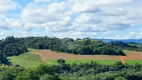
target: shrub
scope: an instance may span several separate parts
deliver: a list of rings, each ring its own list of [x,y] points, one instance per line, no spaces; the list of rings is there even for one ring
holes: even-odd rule
[[[65,62],[65,60],[63,59],[59,59],[56,61],[60,64],[64,64]]]

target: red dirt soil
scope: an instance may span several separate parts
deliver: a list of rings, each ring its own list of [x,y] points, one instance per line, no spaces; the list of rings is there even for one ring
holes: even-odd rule
[[[39,54],[42,60],[55,60],[59,59],[72,60],[121,60],[121,57],[123,56],[118,56],[104,55],[76,55],[64,53],[58,53],[48,50],[38,50],[40,51],[32,52],[34,54]],[[132,52],[130,55],[122,57],[125,59],[123,60],[142,60],[142,52]]]

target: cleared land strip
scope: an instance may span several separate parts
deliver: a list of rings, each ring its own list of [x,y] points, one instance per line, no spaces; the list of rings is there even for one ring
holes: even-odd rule
[[[117,56],[105,55],[77,55],[62,53],[58,53],[48,50],[40,50],[32,53],[35,54],[39,54],[42,60],[55,60],[59,59],[72,60],[120,60],[121,58],[121,56]],[[129,55],[123,57],[125,58],[123,59],[128,60],[142,60],[142,53],[140,52],[134,52]]]

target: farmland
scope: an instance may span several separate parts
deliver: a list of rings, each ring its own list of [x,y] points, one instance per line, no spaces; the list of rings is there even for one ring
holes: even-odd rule
[[[83,63],[90,63],[92,61],[96,62],[100,64],[106,64],[108,65],[116,63],[118,61],[120,61],[120,56],[114,56],[98,55],[93,55],[95,56],[87,55],[78,55],[68,54],[62,53],[58,53],[48,50],[41,50],[33,49],[29,49],[30,52],[25,53],[18,56],[16,56],[8,57],[8,58],[13,65],[19,65],[25,68],[30,68],[35,67],[41,64],[46,64],[51,65],[58,64],[57,61],[59,59],[65,59],[67,64],[71,64],[76,63],[78,64]],[[136,59],[135,60],[131,60],[131,59],[130,57],[126,57],[125,63],[126,62],[128,64],[135,64],[137,63],[142,64],[142,60],[137,59],[133,58],[132,59]],[[128,56],[133,55],[133,53],[132,55],[133,51],[125,51],[125,53],[129,53]]]
[[[120,60],[121,56],[117,56],[113,55],[114,56],[106,55],[78,55],[63,53],[58,53],[48,50],[38,50],[40,51],[32,52],[34,54],[39,54],[41,57],[41,59],[46,60],[55,60],[59,59],[72,60]],[[129,52],[129,55],[125,56],[125,59],[128,60],[142,60],[142,56],[141,58],[142,55],[141,52],[127,51],[124,52],[128,54]]]

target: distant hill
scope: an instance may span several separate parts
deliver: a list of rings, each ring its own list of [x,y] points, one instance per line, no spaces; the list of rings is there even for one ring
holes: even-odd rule
[[[119,41],[127,43],[135,43],[142,44],[142,39],[118,39],[120,40],[114,39],[92,39],[95,40],[100,40],[107,43],[115,41]]]

